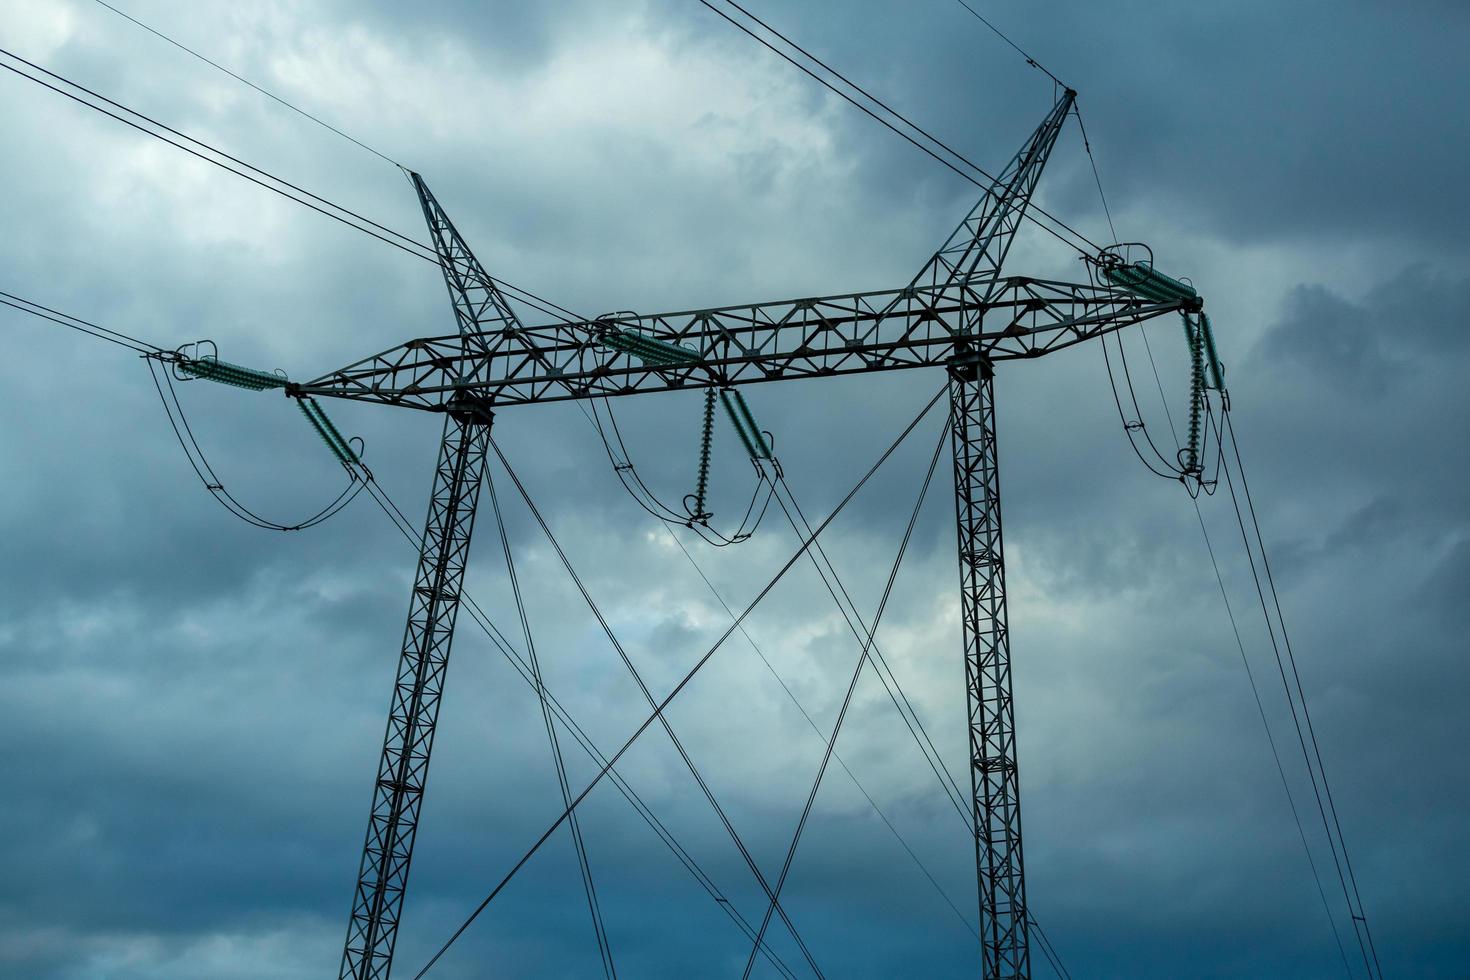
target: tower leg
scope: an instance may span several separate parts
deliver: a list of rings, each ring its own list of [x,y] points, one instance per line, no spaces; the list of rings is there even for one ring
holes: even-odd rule
[[[1030,977],[1028,924],[1023,873],[1020,811],[1005,593],[992,375],[989,362],[974,360],[951,367],[950,396],[957,507],[962,620],[969,719],[969,753],[976,846],[982,949],[982,975],[985,980],[1025,980]]]
[[[389,975],[429,763],[489,438],[490,416],[452,412],[446,419],[395,684],[340,973],[342,980],[382,980]]]

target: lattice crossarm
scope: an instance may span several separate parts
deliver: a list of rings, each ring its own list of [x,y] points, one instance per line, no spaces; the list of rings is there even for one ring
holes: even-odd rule
[[[301,393],[437,410],[457,391],[467,391],[494,405],[573,399],[940,365],[953,356],[958,342],[998,360],[1035,357],[1158,315],[1179,311],[1181,303],[1150,300],[1114,287],[1017,277],[1001,280],[988,303],[979,303],[963,283],[935,289],[912,288],[526,328],[521,334],[536,352],[503,349],[485,352],[468,349],[460,335],[421,339],[370,357],[297,388]],[[596,339],[613,329],[633,332],[694,352],[688,363],[654,365]]]

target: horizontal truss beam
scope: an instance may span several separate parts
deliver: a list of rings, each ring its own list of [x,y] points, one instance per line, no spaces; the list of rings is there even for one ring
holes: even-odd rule
[[[644,316],[628,315],[531,327],[510,326],[496,332],[417,339],[291,389],[293,393],[342,398],[438,411],[459,391],[494,406],[598,397],[942,365],[968,355],[995,361],[1037,357],[1150,318],[1184,309],[1189,302],[1158,302],[1113,287],[1020,277],[1000,278],[985,281],[843,295]],[[604,338],[616,331],[633,331],[691,351],[689,363],[655,366],[607,345]],[[478,351],[465,341],[481,339]]]

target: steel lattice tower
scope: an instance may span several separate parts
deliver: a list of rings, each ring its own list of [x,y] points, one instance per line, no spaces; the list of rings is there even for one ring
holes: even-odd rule
[[[412,175],[447,283],[459,332],[414,340],[308,382],[287,386],[290,394],[364,401],[447,414],[340,976],[352,980],[388,977],[402,907],[489,436],[491,412],[522,404],[708,388],[876,371],[943,367],[949,373],[973,812],[982,942],[981,975],[988,980],[1030,977],[1030,964],[996,445],[994,370],[1001,362],[1034,358],[1160,315],[1201,310],[1199,297],[1155,294],[1095,280],[1081,283],[1002,275],[1002,265],[1076,94],[1067,89],[988,191],[909,285],[901,288],[652,315],[626,315],[525,327],[418,175]],[[639,357],[652,346],[664,355]]]

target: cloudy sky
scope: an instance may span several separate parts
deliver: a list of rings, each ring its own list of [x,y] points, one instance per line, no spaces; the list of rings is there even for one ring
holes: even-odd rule
[[[1465,5],[1457,2],[1144,4],[982,2],[979,7],[1076,89],[1120,238],[1150,242],[1164,270],[1193,279],[1207,299],[1229,376],[1240,443],[1357,880],[1388,977],[1470,975],[1467,603],[1466,328]],[[0,578],[0,975],[37,978],[325,977],[339,958],[411,575],[413,551],[364,497],[319,529],[278,535],[237,523],[202,489],[175,441],[144,366],[130,353],[4,308]],[[124,9],[423,174],[491,271],[581,312],[677,309],[904,285],[970,205],[977,191],[688,0],[635,3],[125,3]],[[1188,496],[1145,471],[1128,448],[1096,343],[999,372],[997,390],[1029,900],[1073,977],[1363,976],[1227,494],[1200,503],[1328,904],[1315,885]],[[8,73],[1,80],[0,288],[168,347],[209,337],[226,359],[306,378],[454,323],[436,270]],[[914,856],[840,769],[828,775],[786,889],[786,907],[828,977],[975,976],[973,847],[875,674],[865,673],[837,750]],[[87,0],[20,0],[0,12],[1,46],[397,229],[421,235],[417,199],[397,169]],[[415,971],[562,808],[536,698],[468,620],[456,645],[398,952],[400,976]],[[729,622],[668,533],[623,493],[593,432],[573,406],[503,411],[496,435],[653,690],[666,691]],[[955,3],[819,2],[751,8],[981,164],[998,169],[1051,106],[1052,84]],[[823,746],[749,643],[736,636],[675,702],[670,718],[762,868],[776,873]],[[582,821],[621,976],[738,976],[749,943],[612,787],[591,794]],[[823,516],[943,381],[920,372],[764,387],[749,396],[808,515]],[[951,770],[966,779],[963,687],[949,475],[942,471],[926,501],[878,640]],[[598,745],[612,749],[643,719],[644,703],[502,473],[495,471],[547,683]],[[570,839],[559,833],[432,972],[443,977],[591,977],[601,972]],[[289,523],[336,495],[342,475],[285,399],[201,384],[179,392],[196,433],[235,496]],[[830,728],[859,648],[812,567],[800,564],[750,619],[750,636],[820,728]],[[831,528],[829,552],[864,616],[872,616],[939,430],[934,415]],[[758,889],[662,733],[649,732],[622,772],[736,908],[758,918]],[[380,483],[416,521],[423,510],[439,424],[419,413],[330,405],[340,429],[362,437]],[[618,416],[648,482],[676,500],[694,479],[699,397],[627,399]],[[682,538],[724,597],[742,607],[796,546],[775,512],[748,544],[721,552]],[[1098,242],[1111,238],[1074,121],[1063,135],[1037,200]],[[508,633],[516,620],[493,521],[481,521],[468,588]],[[1078,279],[1081,263],[1033,227],[1017,241],[1010,272]],[[727,428],[716,433],[715,511],[735,512],[752,479]],[[1187,364],[1175,320],[1147,328],[1176,418]],[[1149,376],[1139,395],[1150,430],[1167,440],[1163,404]],[[575,786],[596,769],[564,738]],[[1134,370],[1148,372],[1137,327],[1126,336]],[[773,928],[774,949],[799,964],[791,937]]]

